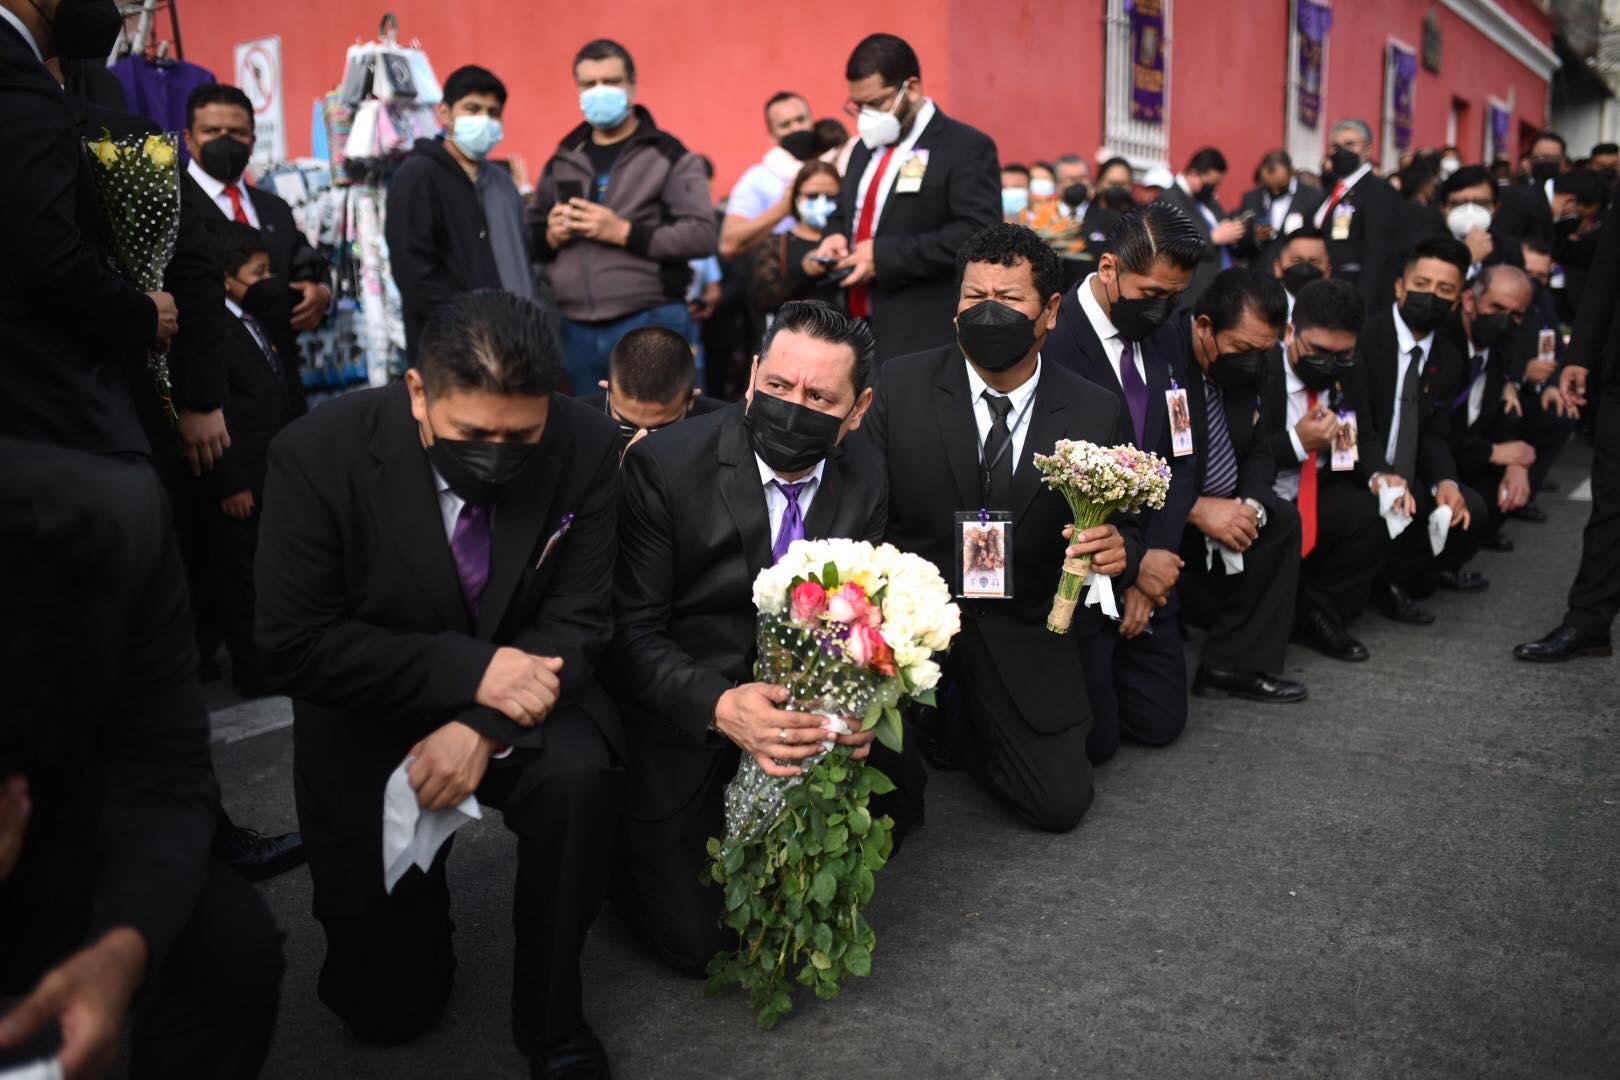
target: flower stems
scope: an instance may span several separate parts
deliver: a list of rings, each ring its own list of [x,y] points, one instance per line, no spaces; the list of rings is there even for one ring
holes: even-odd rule
[[[1067,633],[1072,623],[1073,614],[1078,604],[1084,581],[1090,569],[1091,555],[1086,555],[1075,558],[1066,558],[1046,626],[1050,632],[1061,634]],[[1113,508],[1097,506],[1074,497],[1068,497],[1074,521],[1071,544],[1085,531],[1103,524]]]

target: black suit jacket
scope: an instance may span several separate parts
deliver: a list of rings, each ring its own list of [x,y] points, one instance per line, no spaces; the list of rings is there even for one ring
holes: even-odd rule
[[[215,492],[221,497],[251,490],[257,503],[262,503],[269,445],[279,431],[307,411],[302,387],[295,366],[279,347],[270,343],[275,366],[242,320],[231,316],[224,330],[222,346],[227,360],[228,392],[224,408],[231,445],[217,461],[213,475]]]
[[[1370,312],[1393,297],[1393,281],[1398,272],[1396,261],[1398,253],[1409,246],[1400,235],[1403,207],[1401,196],[1383,179],[1368,172],[1346,193],[1340,203],[1354,208],[1347,239],[1334,240],[1331,213],[1324,218],[1321,228],[1327,239],[1328,252],[1334,275],[1357,285]]]
[[[1269,351],[1266,358],[1264,390],[1261,394],[1259,428],[1266,439],[1277,473],[1297,467],[1299,463],[1289,433],[1291,427],[1287,421],[1288,393],[1285,373],[1288,360],[1279,344]],[[1325,483],[1338,476],[1352,479],[1365,491],[1373,473],[1381,463],[1384,452],[1375,434],[1368,429],[1358,416],[1358,459],[1353,469],[1338,473],[1324,467],[1318,476]],[[1341,385],[1337,384],[1318,400],[1333,409],[1355,406]]]
[[[1219,222],[1228,215],[1213,197],[1206,200],[1195,199],[1186,194],[1178,185],[1173,184],[1162,192],[1160,199],[1177,207],[1195,224],[1205,242],[1200,260],[1187,287],[1181,296],[1180,303],[1185,308],[1194,304],[1222,268],[1222,249],[1211,241],[1211,227],[1204,215],[1203,208],[1208,208]],[[1227,253],[1230,257],[1234,253],[1229,247]]]
[[[156,309],[150,300],[108,267],[92,177],[77,124],[68,109],[68,99],[12,25],[0,21],[0,128],[5,131],[7,151],[0,155],[0,204],[6,208],[9,232],[0,248],[0,379],[5,389],[3,433],[100,452],[147,453],[149,446],[129,390],[127,368],[140,363],[156,332]]]
[[[1244,390],[1224,390],[1222,397],[1226,425],[1238,464],[1238,484],[1233,498],[1253,498],[1269,508],[1274,506],[1275,498],[1273,489],[1278,463],[1258,423],[1264,385],[1263,379],[1260,385]],[[1187,350],[1184,368],[1189,376],[1188,403],[1197,454],[1197,494],[1203,495],[1207,493],[1209,458],[1209,418],[1207,392],[1201,368],[1192,350],[1190,337],[1183,333]]]
[[[736,761],[734,744],[708,730],[719,695],[738,684],[752,681],[757,630],[751,587],[757,574],[772,562],[772,542],[767,505],[756,458],[743,425],[744,402],[658,430],[630,448],[623,463],[622,524],[614,594],[615,635],[614,652],[615,693],[623,704],[632,746],[628,814],[655,821],[679,811],[713,770]],[[887,513],[887,488],[878,456],[864,443],[848,438],[825,462],[824,473],[804,520],[806,538],[882,539]]]
[[[954,340],[954,319],[958,295],[955,264],[958,248],[980,229],[1001,220],[999,167],[995,142],[978,130],[950,118],[936,108],[935,114],[918,138],[913,149],[930,154],[920,191],[906,195],[891,189],[872,237],[877,277],[869,286],[870,322],[878,343],[879,360]],[[837,209],[828,221],[825,233],[849,235],[852,249],[858,221],[856,203],[860,181],[874,153],[860,142],[850,157]],[[898,149],[888,168],[893,173],[904,165]]]
[[[1247,211],[1253,213],[1243,238],[1234,246],[1237,252],[1250,260],[1251,267],[1269,274],[1286,231],[1280,229],[1269,242],[1261,243],[1256,233],[1257,225],[1270,225],[1270,210],[1273,200],[1269,191],[1263,187],[1257,187],[1246,192],[1240,201],[1239,213]],[[1321,189],[1297,181],[1288,208],[1288,215],[1300,214],[1302,226],[1311,226],[1316,211],[1325,196]]]
[[[1492,230],[1519,242],[1529,238],[1534,238],[1553,246],[1556,240],[1550,203],[1541,184],[1510,185],[1501,191],[1498,206],[1492,219]],[[1513,265],[1523,266],[1522,247],[1514,242],[1504,254],[1505,259]]]
[[[1173,381],[1183,386],[1188,385],[1184,367],[1186,348],[1176,327],[1168,324],[1136,346],[1147,373],[1148,400],[1144,438],[1137,444],[1171,462],[1172,478],[1165,506],[1157,511],[1143,510],[1146,547],[1178,551],[1186,518],[1198,495],[1198,453],[1174,457],[1165,394]],[[1077,287],[1066,292],[1060,306],[1056,328],[1048,334],[1042,350],[1043,359],[1065,367],[1115,394],[1126,420],[1122,432],[1131,435],[1124,390],[1078,298],[1078,290],[1090,287],[1084,280]]]
[[[706,393],[698,396],[692,405],[688,418],[706,415],[726,408],[730,403],[711,397]],[[596,392],[577,396],[576,400],[595,411],[606,414],[606,392],[598,390]]]
[[[298,227],[290,206],[276,194],[262,187],[243,184],[259,220],[259,228],[270,251],[272,273],[283,281],[303,280],[324,283],[325,261],[309,244],[303,232]],[[226,214],[187,174],[183,173],[185,194],[205,218],[227,220]]]
[[[1614,208],[1620,200],[1620,188],[1616,188],[1606,209],[1597,249],[1590,267],[1586,290],[1589,301],[1580,307],[1564,363],[1586,366],[1590,371],[1596,387],[1620,380],[1620,304],[1613,303],[1613,298],[1620,295],[1620,217]]]
[[[1480,414],[1471,425],[1467,418],[1467,393],[1476,360],[1469,357],[1467,339],[1459,316],[1453,316],[1439,332],[1455,352],[1460,362],[1458,381],[1447,403],[1453,459],[1460,474],[1471,475],[1490,468],[1490,454],[1495,443],[1518,439],[1519,419],[1507,412],[1503,400],[1504,389],[1508,381],[1511,362],[1509,349],[1518,336],[1512,333],[1486,353]]]
[[[498,646],[562,659],[560,709],[577,707],[589,715],[612,745],[623,749],[617,714],[596,676],[612,636],[611,585],[617,508],[618,444],[614,425],[571,399],[554,394],[542,440],[494,510],[491,567],[476,623],[468,614],[450,550],[433,475],[403,383],[344,396],[292,423],[271,444],[256,564],[256,630],[268,675],[294,699],[295,780],[305,834],[315,830],[321,869],[350,892],[375,893],[382,888],[379,816],[384,783],[416,741],[449,721],[460,720],[502,744],[534,749],[544,745],[545,723],[526,729],[473,702],[477,689]]]
[[[1392,306],[1386,304],[1367,321],[1358,341],[1358,363],[1352,400],[1356,403],[1359,432],[1366,434],[1359,442],[1362,462],[1372,461],[1374,472],[1393,472],[1393,463],[1386,458],[1396,399],[1398,395],[1399,347]],[[1462,379],[1463,361],[1452,344],[1437,330],[1420,378],[1420,408],[1417,459],[1418,478],[1404,477],[1422,490],[1446,480],[1457,480],[1457,471],[1451,448],[1450,404]],[[1403,416],[1403,424],[1413,419]]]
[[[1065,499],[1045,485],[1032,455],[1050,452],[1059,439],[1084,440],[1106,446],[1129,441],[1129,420],[1121,403],[1106,391],[1044,357],[1020,457],[1015,464],[1009,510],[1013,517],[1012,578],[1015,597],[1002,601],[960,601],[965,617],[975,620],[1020,710],[1038,731],[1061,731],[1089,720],[1088,695],[1073,640],[1044,628],[1062,569],[1066,543],[1060,531],[1074,520]],[[960,587],[961,571],[953,535],[955,513],[983,506],[977,429],[963,354],[955,343],[893,360],[878,372],[874,405],[861,432],[884,456],[890,493],[887,541],[932,560],[954,592]],[[1126,538],[1128,555],[1127,583],[1132,580],[1144,548],[1136,516],[1116,515],[1112,520]],[[1112,625],[1096,608],[1077,607],[1071,634],[1081,636],[1102,632]]]

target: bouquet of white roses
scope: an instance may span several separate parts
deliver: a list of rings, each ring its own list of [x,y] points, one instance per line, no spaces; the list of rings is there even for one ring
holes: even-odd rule
[[[843,747],[827,742],[822,753],[799,762],[803,774],[789,778],[769,777],[747,753],[726,793],[726,837],[710,839],[708,879],[725,888],[725,923],[740,934],[740,949],[717,955],[709,965],[711,993],[733,983],[747,988],[761,1028],[771,1026],[792,1008],[788,970],[797,964],[794,980],[826,999],[837,995],[844,974],[868,975],[876,936],[860,914],[874,892],[874,872],[884,865],[892,846],[890,818],[873,818],[868,809],[870,796],[894,790],[891,780]],[[907,700],[930,704],[941,673],[933,655],[946,648],[960,627],[959,612],[934,564],[890,546],[847,540],[794,541],[783,559],[757,576],[753,594],[759,614],[756,678],[789,690],[788,710],[820,713],[842,734],[853,719],[895,751],[902,745],[901,707]]]
[[[86,142],[105,233],[120,274],[135,287],[148,292],[162,290],[164,274],[173,255],[179,229],[180,203],[179,161],[177,139],[171,132],[132,138],[116,138],[104,129],[103,139]],[[147,360],[154,386],[166,415],[173,421],[175,415],[166,353],[149,349]]]
[[[1064,496],[1073,514],[1073,536],[1102,524],[1116,512],[1138,513],[1144,506],[1157,510],[1165,504],[1171,472],[1163,458],[1127,444],[1105,448],[1086,441],[1058,440],[1051,455],[1035,454],[1033,458],[1047,485]],[[1091,561],[1089,556],[1067,558],[1047,623],[1048,631],[1067,633]]]

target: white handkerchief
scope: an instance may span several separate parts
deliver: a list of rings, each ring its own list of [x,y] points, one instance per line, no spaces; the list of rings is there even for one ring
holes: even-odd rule
[[[408,779],[408,768],[413,759],[408,756],[391,775],[385,788],[382,815],[382,850],[384,866],[385,890],[390,893],[412,864],[426,873],[446,840],[470,820],[481,819],[481,810],[474,796],[470,796],[457,806],[449,809],[423,812]]]
[[[1088,571],[1086,580],[1087,590],[1083,606],[1097,606],[1107,617],[1119,621],[1120,617],[1111,580],[1107,577]]]
[[[0,1069],[0,1080],[64,1080],[64,1072],[58,1058],[49,1058],[11,1067]]]
[[[1232,575],[1244,573],[1244,554],[1234,550],[1217,541],[1213,537],[1206,536],[1206,569],[1212,568],[1216,552],[1219,552],[1227,574]]]
[[[1391,540],[1397,537],[1413,522],[1411,516],[1396,508],[1396,504],[1406,493],[1406,487],[1393,487],[1380,482],[1379,501],[1380,514],[1385,520]]]
[[[1429,538],[1433,554],[1438,557],[1444,548],[1453,516],[1451,507],[1446,505],[1439,505],[1430,514],[1428,520]]]

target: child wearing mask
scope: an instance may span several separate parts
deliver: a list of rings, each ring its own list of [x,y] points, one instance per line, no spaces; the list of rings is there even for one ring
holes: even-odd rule
[[[826,222],[836,207],[841,188],[841,178],[834,165],[818,160],[805,165],[794,180],[792,191],[797,223],[786,237],[786,263],[787,300],[819,300],[841,309],[844,305],[844,290],[837,282],[828,280],[829,264],[816,262],[811,256],[821,243]]]

